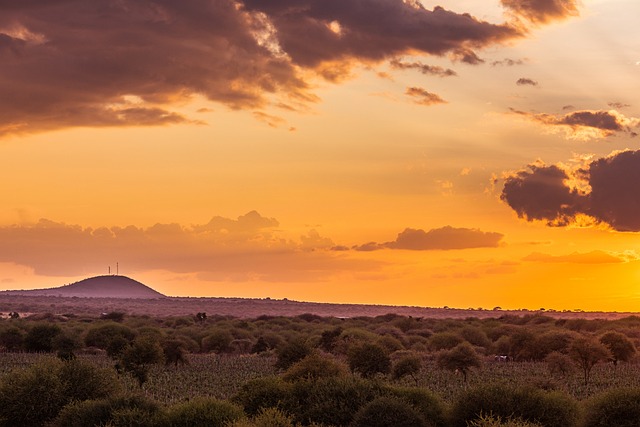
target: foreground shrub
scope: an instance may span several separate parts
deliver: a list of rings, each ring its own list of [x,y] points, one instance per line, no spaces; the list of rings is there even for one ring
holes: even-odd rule
[[[540,427],[540,424],[533,423],[516,418],[511,418],[511,417],[504,419],[500,416],[488,415],[482,415],[477,419],[472,421],[467,424],[468,427]]]
[[[165,421],[167,426],[176,427],[199,427],[224,426],[244,417],[244,413],[240,407],[232,403],[211,398],[196,398],[191,401],[174,405],[168,409]]]
[[[611,426],[622,427],[630,427],[639,425],[640,415],[640,389],[635,388],[633,389],[616,389],[604,392],[588,401],[586,405],[586,410],[584,423],[584,427],[607,427]]]
[[[236,421],[228,427],[295,427],[292,418],[277,408],[269,408],[261,411],[257,416],[250,420],[245,418]]]
[[[291,414],[296,422],[303,424],[315,423],[334,426],[345,426],[349,425],[360,408],[377,397],[383,394],[383,386],[376,382],[350,377],[322,378],[312,383],[304,381],[294,383],[289,398],[284,403],[283,410]]]
[[[398,427],[413,427],[430,426],[413,407],[407,403],[399,399],[391,397],[378,397],[361,408],[356,414],[351,425],[354,427],[387,427],[391,426]]]
[[[442,426],[446,425],[446,421],[444,405],[440,398],[434,393],[426,389],[420,388],[397,387],[393,387],[388,389],[385,393],[390,396],[400,399],[410,404],[422,417],[425,422],[430,426]]]
[[[110,425],[114,427],[122,425],[134,426],[156,426],[162,423],[160,405],[145,397],[138,395],[131,395],[99,400],[75,401],[64,407],[50,427],[78,427]]]
[[[291,382],[301,380],[316,380],[320,378],[331,377],[337,377],[346,374],[347,370],[345,366],[337,361],[331,356],[322,356],[316,353],[312,353],[301,360],[297,362],[286,371],[283,378],[287,381]]]
[[[291,385],[284,382],[280,377],[263,377],[246,382],[232,399],[236,403],[242,406],[246,414],[250,416],[257,416],[263,409],[270,408],[282,408],[289,397],[291,392]]]
[[[498,417],[507,418],[514,417],[528,422],[537,423],[545,427],[567,427],[576,425],[578,413],[577,404],[574,400],[564,393],[556,391],[551,392],[529,387],[516,388],[503,385],[494,384],[472,388],[461,393],[454,402],[451,409],[451,425],[457,427],[466,427],[467,423],[476,420],[484,414],[492,414]]]
[[[4,377],[0,387],[0,419],[4,420],[4,425],[28,426],[33,427],[42,425],[55,418],[63,407],[72,401],[80,401],[90,399],[99,399],[110,395],[119,389],[119,385],[111,372],[77,360],[66,362],[55,360],[49,360],[39,363],[27,369],[12,372]]]

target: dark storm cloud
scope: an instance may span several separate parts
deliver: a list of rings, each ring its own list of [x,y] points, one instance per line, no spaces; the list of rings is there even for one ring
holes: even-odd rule
[[[530,221],[541,220],[555,226],[564,226],[577,223],[580,215],[589,217],[595,223],[605,224],[618,231],[640,231],[640,193],[637,189],[640,184],[640,151],[623,151],[590,162],[582,168],[572,171],[566,170],[558,166],[531,165],[528,170],[518,172],[506,177],[501,197],[520,217]],[[572,187],[571,182],[578,182],[589,190],[579,191]]]
[[[615,110],[604,111],[602,110],[585,110],[575,111],[561,115],[556,115],[544,113],[532,113],[511,109],[513,113],[526,117],[532,120],[548,126],[559,126],[567,128],[573,135],[578,135],[585,130],[596,130],[599,136],[605,137],[620,132],[633,133],[632,129],[636,127],[640,124],[640,120],[632,117],[627,117]],[[565,110],[572,106],[566,106]]]
[[[280,45],[291,57],[294,63],[307,67],[314,67],[324,62],[340,61],[352,59],[363,61],[378,61],[407,52],[418,52],[435,55],[464,52],[471,56],[474,49],[522,36],[519,31],[507,25],[496,25],[481,21],[467,14],[459,14],[437,6],[432,10],[425,9],[417,2],[407,2],[399,0],[354,0],[350,1],[336,0],[274,0],[266,2],[259,0],[244,0],[246,10],[261,12],[268,16],[276,29]]]
[[[516,82],[516,84],[521,86],[523,85],[538,86],[538,82],[532,79],[528,78],[519,78]]]
[[[486,47],[525,37],[528,31],[516,22],[493,24],[464,13],[457,13],[438,6],[429,11],[416,1],[390,0],[244,0],[74,0],[56,1],[44,0],[14,1],[0,0],[0,135],[37,132],[76,126],[142,126],[195,122],[175,109],[197,96],[237,109],[257,111],[256,117],[276,126],[276,121],[263,115],[268,106],[287,105],[292,111],[303,111],[319,99],[311,92],[311,79],[319,77],[338,83],[350,76],[354,65],[379,63],[404,55],[439,56],[470,64],[484,63],[477,52]],[[540,22],[571,12],[573,3],[566,1],[528,1],[502,0],[507,8]],[[424,73],[445,76],[456,75],[452,70],[422,64],[395,62],[395,68],[414,68]]]
[[[445,77],[456,76],[457,74],[454,70],[448,69],[442,68],[444,67],[426,65],[420,62],[405,62],[395,59],[390,61],[391,68],[403,70],[410,69],[416,69],[421,73],[427,75],[435,75],[441,77]]]
[[[290,62],[273,52],[267,42],[259,42],[259,35],[269,32],[263,24],[228,0],[192,0],[177,2],[165,0],[118,1],[76,0],[61,1],[36,0],[27,2],[0,2],[0,134],[12,132],[32,132],[74,126],[93,126],[158,125],[190,121],[180,114],[167,110],[167,106],[184,101],[195,95],[200,95],[233,108],[254,108],[266,104],[268,94],[279,93],[299,101],[309,101],[314,99]]]
[[[383,243],[370,242],[362,245],[355,246],[353,249],[359,251],[371,251],[383,249],[426,250],[446,250],[499,247],[504,234],[493,232],[484,232],[478,229],[460,228],[446,226],[441,228],[425,231],[421,229],[417,229],[407,228],[399,234],[394,241]]]
[[[413,98],[413,102],[422,105],[430,106],[432,105],[448,103],[438,95],[430,92],[422,88],[414,87],[407,88],[405,94]]]
[[[555,20],[562,20],[579,14],[577,4],[577,0],[501,0],[502,5],[510,11],[515,16],[537,24],[543,24]]]

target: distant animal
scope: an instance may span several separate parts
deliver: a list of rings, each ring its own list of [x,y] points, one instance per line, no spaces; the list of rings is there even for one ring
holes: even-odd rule
[[[495,355],[494,360],[497,362],[508,362],[509,360],[509,356],[505,355]]]

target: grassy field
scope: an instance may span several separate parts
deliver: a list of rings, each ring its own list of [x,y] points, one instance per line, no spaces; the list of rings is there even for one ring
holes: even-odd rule
[[[426,360],[416,378],[418,383],[408,376],[397,381],[380,375],[378,380],[401,386],[426,388],[441,396],[445,402],[450,402],[465,388],[491,383],[509,384],[516,386],[534,386],[551,390],[562,390],[578,400],[583,400],[605,390],[623,387],[640,387],[640,366],[636,363],[622,363],[616,368],[610,363],[596,365],[592,372],[589,385],[585,387],[580,371],[564,376],[551,374],[545,362],[513,362],[501,363],[488,361],[479,369],[472,371],[466,385],[459,374],[437,368],[435,362]],[[231,398],[245,382],[255,378],[276,375],[275,356],[251,355],[190,354],[188,364],[176,366],[155,365],[151,367],[149,378],[141,389],[131,377],[123,374],[119,377],[126,389],[133,391],[142,390],[144,394],[163,404],[169,404],[192,399],[197,396],[205,396],[223,399]],[[55,359],[54,355],[27,353],[0,353],[0,379],[13,370],[25,368],[45,359]],[[82,355],[81,358],[101,367],[113,367],[113,361],[104,355]]]

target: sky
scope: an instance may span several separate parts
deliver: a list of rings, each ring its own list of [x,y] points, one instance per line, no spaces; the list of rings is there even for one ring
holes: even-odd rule
[[[172,296],[267,297],[306,301],[468,308],[640,311],[640,107],[636,98],[640,90],[640,3],[636,0],[193,0],[33,0],[0,2],[0,289],[27,289],[59,286],[92,276],[119,272]]]

